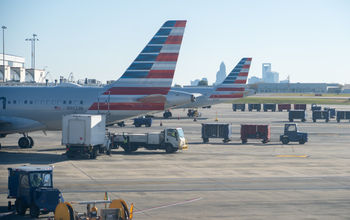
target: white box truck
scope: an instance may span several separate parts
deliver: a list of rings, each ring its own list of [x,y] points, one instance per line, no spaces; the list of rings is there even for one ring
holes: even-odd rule
[[[122,147],[125,152],[129,153],[135,151],[139,148],[143,147],[149,150],[155,150],[160,149],[164,150],[168,153],[173,153],[178,150],[187,149],[187,143],[182,128],[167,128],[160,132],[156,132],[139,134],[124,133],[120,134],[115,134],[112,141],[112,145],[116,148]]]
[[[95,159],[98,152],[103,152],[106,147],[108,139],[106,137],[105,115],[76,114],[71,114],[63,117],[62,124],[62,145],[66,145],[66,154],[68,158],[72,158],[76,156],[88,155],[91,159]]]

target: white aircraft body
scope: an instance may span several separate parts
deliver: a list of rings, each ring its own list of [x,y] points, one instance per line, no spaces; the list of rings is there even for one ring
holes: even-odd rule
[[[172,93],[167,97],[173,78],[186,23],[186,21],[176,20],[166,21],[121,77],[117,81],[112,84],[102,88],[96,87],[80,87],[76,86],[72,87],[59,86],[53,87],[0,87],[0,137],[4,137],[8,134],[17,133],[23,133],[24,137],[21,137],[18,142],[19,146],[24,148],[33,146],[34,141],[26,134],[31,131],[42,130],[61,130],[62,118],[64,115],[77,113],[100,114],[106,114],[107,124],[112,124],[122,120],[151,112],[162,111],[168,106],[175,105],[182,102],[177,100],[186,97],[185,103],[193,101],[193,95],[181,92]]]
[[[197,96],[194,102],[182,105],[178,105],[173,108],[196,108],[209,106],[242,98],[246,96],[254,94],[255,93],[251,90],[246,89],[246,83],[252,59],[253,58],[242,58],[238,64],[235,67],[228,75],[222,83],[218,85],[211,87],[182,87],[172,87],[170,91],[179,91],[186,92],[194,94],[200,94],[200,96]]]

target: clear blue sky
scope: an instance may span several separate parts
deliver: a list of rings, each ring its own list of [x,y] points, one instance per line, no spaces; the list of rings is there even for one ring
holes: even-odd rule
[[[162,24],[169,19],[184,19],[188,21],[175,75],[174,83],[188,84],[191,79],[207,77],[210,83],[214,81],[221,61],[225,62],[227,71],[231,70],[242,56],[254,57],[250,75],[261,76],[261,63],[271,61],[273,71],[280,72],[280,79],[285,79],[289,74],[292,82],[327,82],[350,83],[350,0],[320,0],[296,1],[279,0],[205,1],[183,0],[169,1],[165,0],[129,1],[78,1],[64,0],[58,1],[36,0],[1,0],[0,24],[9,27],[6,31],[6,53],[26,57],[26,65],[30,67],[30,43],[23,41],[35,32],[40,40],[37,45],[36,67],[42,68],[46,66],[54,79],[62,75],[67,77],[72,71],[76,79],[87,77],[101,80],[118,79],[125,70]]]

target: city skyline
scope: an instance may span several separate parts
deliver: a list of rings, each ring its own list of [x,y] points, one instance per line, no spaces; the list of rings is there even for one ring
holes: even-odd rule
[[[36,68],[46,68],[52,75],[52,79],[58,79],[60,75],[67,77],[73,71],[75,78],[95,78],[102,81],[118,79],[142,48],[151,38],[154,31],[168,19],[186,19],[188,23],[176,70],[173,84],[189,85],[189,80],[206,77],[211,85],[215,81],[218,67],[223,60],[228,73],[242,57],[253,57],[252,66],[249,76],[261,76],[261,63],[271,63],[280,74],[280,79],[285,79],[289,75],[292,82],[309,82],[350,83],[350,64],[347,59],[350,48],[350,16],[348,12],[350,8],[350,1],[296,1],[290,2],[268,1],[220,1],[216,2],[206,1],[179,1],[173,5],[166,1],[151,1],[134,3],[117,1],[73,1],[48,2],[44,1],[5,1],[0,2],[0,7],[6,10],[0,16],[3,25],[7,27],[5,31],[5,53],[24,57],[28,68],[30,64],[30,44],[24,40],[36,33],[40,40],[36,45]]]

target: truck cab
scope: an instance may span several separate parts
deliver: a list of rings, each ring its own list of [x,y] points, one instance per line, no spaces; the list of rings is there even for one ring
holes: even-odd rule
[[[8,199],[16,199],[15,203],[16,213],[23,216],[29,207],[31,217],[35,218],[39,216],[40,212],[46,214],[54,211],[56,207],[59,202],[60,194],[60,190],[53,188],[53,184],[52,175],[53,167],[49,166],[34,167],[32,166],[21,166],[23,167],[12,168],[8,168],[9,173],[8,180]],[[11,202],[9,202],[9,207],[11,207]]]
[[[285,124],[284,130],[284,134],[280,136],[280,140],[283,144],[287,144],[290,142],[299,142],[299,144],[303,144],[308,141],[308,134],[306,133],[300,132],[298,131],[297,124],[293,123],[289,124]]]
[[[187,145],[183,130],[181,129],[183,128],[174,128],[176,129],[170,128],[168,128],[164,130],[165,134],[165,142],[164,140],[165,145],[165,149],[167,153],[172,153],[178,150],[178,149],[182,150],[187,148]]]

